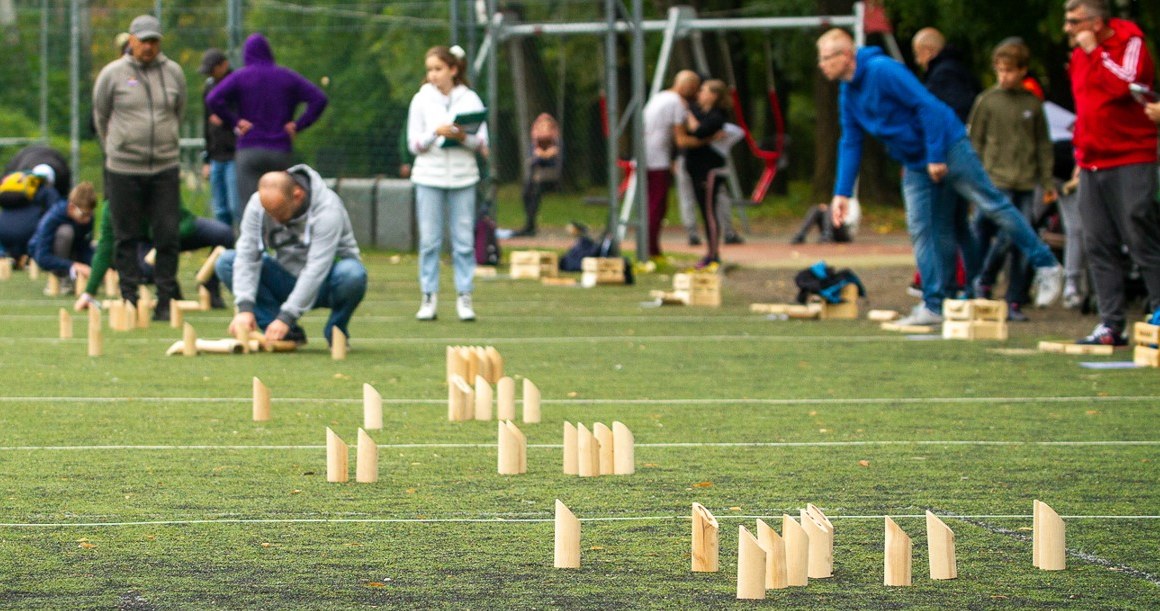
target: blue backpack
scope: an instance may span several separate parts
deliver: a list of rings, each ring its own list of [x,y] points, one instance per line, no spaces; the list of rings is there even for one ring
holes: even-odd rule
[[[834,304],[843,302],[840,295],[843,288],[850,284],[857,286],[859,297],[866,297],[866,290],[857,275],[849,269],[836,270],[826,265],[824,261],[820,261],[809,267],[799,272],[795,278],[795,283],[799,289],[797,300],[800,304],[805,304],[811,295],[818,295],[828,303]]]

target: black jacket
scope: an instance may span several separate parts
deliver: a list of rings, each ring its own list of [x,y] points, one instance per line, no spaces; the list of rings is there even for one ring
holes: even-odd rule
[[[928,91],[951,107],[960,120],[966,123],[974,101],[980,90],[979,83],[969,70],[956,49],[948,45],[934,58],[929,62],[923,82]]]
[[[235,158],[237,137],[232,130],[224,125],[213,125],[209,120],[211,113],[206,103],[204,113],[204,134],[206,145],[206,161],[231,161]],[[203,93],[203,102],[217,82],[211,77],[206,80],[205,89]]]

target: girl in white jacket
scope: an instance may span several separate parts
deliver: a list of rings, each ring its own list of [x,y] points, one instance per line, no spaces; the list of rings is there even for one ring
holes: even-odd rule
[[[455,118],[486,110],[478,95],[467,86],[465,52],[459,47],[436,46],[427,51],[425,58],[427,79],[410,103],[407,132],[409,150],[416,155],[411,176],[416,192],[416,210],[419,233],[419,279],[423,302],[415,318],[424,321],[436,319],[439,279],[439,264],[445,219],[449,227],[457,300],[457,314],[461,321],[475,321],[472,299],[474,268],[474,233],[476,186],[480,178],[476,152],[487,153],[487,124],[479,124],[477,130],[470,124],[456,125]]]

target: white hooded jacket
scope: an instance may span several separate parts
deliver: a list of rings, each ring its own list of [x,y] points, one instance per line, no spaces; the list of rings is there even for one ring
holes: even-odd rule
[[[484,110],[484,105],[476,93],[464,85],[456,85],[448,95],[443,95],[433,84],[425,83],[412,99],[409,110],[407,135],[409,150],[417,156],[412,166],[411,180],[414,184],[440,188],[457,189],[474,185],[481,179],[475,156],[476,151],[486,148],[488,141],[487,124],[482,124],[476,134],[468,134],[461,146],[455,145],[444,148],[445,138],[436,135],[435,130],[440,126],[452,123],[458,114]]]

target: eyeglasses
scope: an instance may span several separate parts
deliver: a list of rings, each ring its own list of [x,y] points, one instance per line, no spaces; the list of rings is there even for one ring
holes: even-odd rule
[[[1088,17],[1078,18],[1067,18],[1064,20],[1066,25],[1073,26],[1092,20],[1095,17],[1089,16]]]

